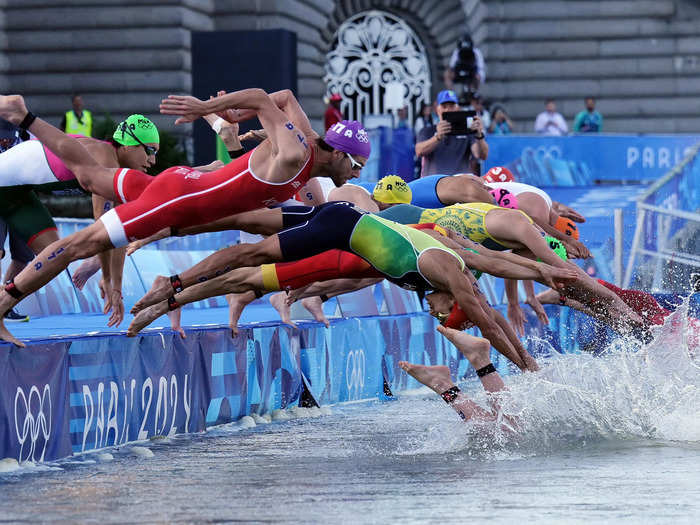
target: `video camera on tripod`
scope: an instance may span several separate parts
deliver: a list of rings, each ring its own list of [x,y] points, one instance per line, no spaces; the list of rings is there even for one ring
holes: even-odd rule
[[[463,84],[470,86],[475,82],[477,73],[477,61],[471,36],[466,35],[458,43],[457,52],[457,62],[454,68],[454,82]]]

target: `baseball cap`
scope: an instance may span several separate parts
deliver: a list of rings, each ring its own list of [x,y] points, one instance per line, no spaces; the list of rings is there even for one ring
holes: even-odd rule
[[[158,129],[152,121],[143,115],[137,114],[132,114],[125,120],[118,124],[113,135],[114,141],[125,146],[136,146],[141,144],[156,143],[160,144]]]
[[[369,158],[371,150],[368,134],[359,122],[355,121],[342,120],[329,128],[326,132],[324,139],[325,142],[337,150],[353,155],[358,155],[362,157]]]
[[[515,180],[515,179],[512,173],[508,168],[501,166],[497,166],[490,168],[486,174],[481,177],[487,182],[511,182]]]
[[[412,198],[412,190],[404,180],[397,175],[388,175],[379,180],[375,186],[373,192],[373,198],[379,202],[390,204],[395,204],[402,203],[407,204],[411,202]]]
[[[451,102],[454,103],[458,103],[458,98],[456,94],[453,90],[443,90],[438,93],[437,98],[437,103],[440,104]]]
[[[555,224],[554,223],[554,228],[563,233],[578,240],[580,236],[580,233],[575,223],[569,219],[559,216]]]
[[[338,93],[333,93],[329,96],[329,100],[332,101],[338,101],[342,100],[342,96]]]

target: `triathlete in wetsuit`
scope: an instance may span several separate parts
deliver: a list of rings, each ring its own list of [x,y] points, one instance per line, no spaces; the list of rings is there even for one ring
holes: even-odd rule
[[[267,205],[271,201],[284,200],[279,189],[283,186],[292,196],[310,176],[330,176],[338,186],[358,175],[370,152],[369,140],[366,133],[357,122],[338,123],[327,132],[325,142],[313,132],[306,116],[290,92],[286,104],[290,115],[300,123],[298,128],[263,90],[249,89],[226,95],[205,102],[191,97],[172,96],[162,102],[162,112],[183,115],[177,122],[189,122],[201,116],[236,107],[247,119],[258,115],[269,137],[249,154],[217,171],[205,174],[189,168],[174,168],[149,183],[137,197],[124,208],[106,213],[100,221],[62,240],[53,243],[40,253],[32,266],[22,271],[0,296],[0,315],[11,308],[17,301],[45,284],[72,262],[127,243],[129,236],[148,236],[168,225],[183,226],[198,224]],[[117,192],[127,198],[136,196],[147,175],[137,171],[108,170],[99,165],[79,142],[28,112],[21,96],[0,97],[0,116],[30,131],[65,162],[66,166],[80,178],[79,171],[91,171],[112,174]],[[5,329],[0,321],[0,339],[22,344]],[[269,197],[264,198],[264,191],[269,191]]]

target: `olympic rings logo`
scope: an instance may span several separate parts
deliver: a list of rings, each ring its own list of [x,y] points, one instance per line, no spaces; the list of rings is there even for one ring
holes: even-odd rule
[[[38,388],[33,384],[27,397],[22,389],[18,385],[14,405],[15,429],[20,447],[19,462],[30,460],[34,462],[40,437],[43,437],[43,447],[38,461],[43,461],[51,431],[52,407],[50,386],[46,384],[41,394]],[[20,427],[20,420],[23,415],[23,420]]]
[[[365,381],[366,359],[364,350],[360,349],[356,350],[350,350],[347,355],[346,362],[346,385],[348,389],[348,398],[357,398],[363,392]]]

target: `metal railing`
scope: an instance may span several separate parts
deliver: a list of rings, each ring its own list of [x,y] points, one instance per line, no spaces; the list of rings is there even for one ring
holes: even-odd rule
[[[636,227],[629,258],[623,281],[623,287],[629,287],[635,270],[635,264],[638,258],[647,257],[655,260],[655,268],[653,274],[653,288],[657,288],[663,276],[663,264],[671,261],[700,269],[700,255],[669,247],[674,237],[692,223],[700,226],[700,213],[696,212],[700,207],[700,144],[696,144],[680,163],[655,183],[637,199],[636,212]]]

